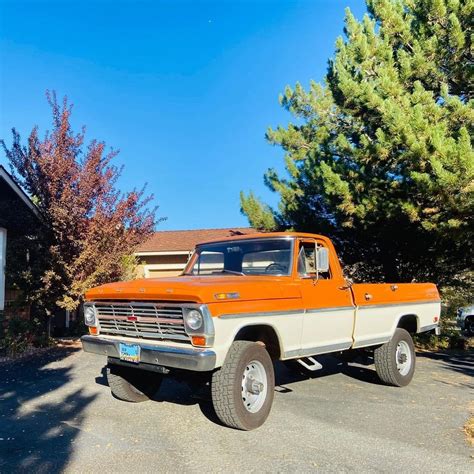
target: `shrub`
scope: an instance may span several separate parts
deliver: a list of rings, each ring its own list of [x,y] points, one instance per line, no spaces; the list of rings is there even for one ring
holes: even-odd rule
[[[48,337],[44,325],[37,318],[30,320],[17,317],[13,317],[7,321],[3,339],[0,343],[0,348],[8,357],[16,357],[34,348],[50,347],[54,344],[54,340]]]
[[[416,335],[414,339],[417,347],[421,349],[432,350],[461,349],[467,349],[472,346],[474,342],[473,338],[467,338],[462,335],[457,327],[455,322],[453,319],[441,318],[440,325],[441,335],[437,336],[431,333],[424,333]]]
[[[70,336],[75,337],[79,337],[83,335],[88,334],[88,330],[83,317],[79,317],[72,321],[69,329],[67,333],[69,337]]]

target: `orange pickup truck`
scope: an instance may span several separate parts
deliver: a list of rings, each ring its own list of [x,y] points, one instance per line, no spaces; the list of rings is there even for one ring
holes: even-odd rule
[[[228,426],[245,430],[254,429],[264,423],[271,409],[275,383],[273,361],[281,360],[308,370],[316,370],[322,367],[313,356],[363,348],[373,356],[376,371],[382,381],[393,386],[405,386],[412,379],[415,367],[415,353],[411,335],[426,331],[438,331],[440,300],[436,285],[427,283],[405,284],[351,284],[344,278],[338,258],[330,239],[320,235],[296,233],[268,233],[248,235],[198,244],[181,277],[149,279],[107,284],[90,290],[86,295],[83,314],[90,333],[82,338],[84,351],[108,356],[108,382],[113,394],[120,399],[133,402],[144,401],[156,393],[165,374],[200,375],[210,383],[214,408],[221,421]]]

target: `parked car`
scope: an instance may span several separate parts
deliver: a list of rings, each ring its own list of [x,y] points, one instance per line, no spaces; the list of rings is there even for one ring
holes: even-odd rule
[[[457,314],[457,323],[461,330],[465,332],[469,336],[474,336],[474,305],[469,306],[458,309]]]
[[[334,247],[329,239],[320,235],[296,233],[268,233],[236,237],[199,244],[181,276],[173,278],[146,279],[108,284],[92,289],[86,294],[85,321],[90,331],[82,340],[84,351],[108,356],[108,381],[113,394],[120,399],[133,402],[144,401],[158,390],[163,376],[175,373],[192,376],[198,373],[210,380],[213,404],[217,415],[225,425],[244,430],[251,430],[263,424],[271,410],[275,383],[273,362],[295,360],[308,370],[317,370],[322,366],[312,357],[319,354],[336,353],[352,349],[367,348],[373,352],[376,372],[382,381],[392,386],[405,386],[411,381],[415,368],[415,352],[411,336],[416,333],[439,330],[440,300],[436,285],[428,283],[404,284],[351,284],[345,280]]]

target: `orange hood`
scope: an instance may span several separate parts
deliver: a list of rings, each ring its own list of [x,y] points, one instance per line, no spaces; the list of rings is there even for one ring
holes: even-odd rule
[[[89,290],[86,294],[86,300],[153,300],[182,301],[202,303],[215,303],[220,302],[214,296],[219,293],[237,293],[241,296],[235,301],[246,301],[267,299],[277,299],[300,298],[301,294],[298,286],[289,277],[260,277],[227,275],[215,277],[211,276],[206,277],[186,276],[171,278],[144,279],[106,284]]]

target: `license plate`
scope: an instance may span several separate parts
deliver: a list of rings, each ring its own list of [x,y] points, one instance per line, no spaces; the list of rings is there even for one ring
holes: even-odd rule
[[[133,344],[129,344],[119,343],[119,355],[120,359],[126,361],[136,363],[140,363],[140,346]]]

